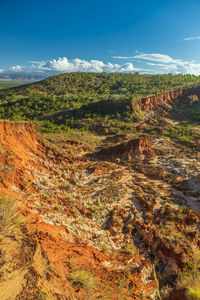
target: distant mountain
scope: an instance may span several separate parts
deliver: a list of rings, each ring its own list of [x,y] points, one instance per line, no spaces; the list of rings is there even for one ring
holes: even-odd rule
[[[30,82],[42,80],[46,78],[48,76],[43,75],[31,74],[18,73],[16,74],[0,74],[0,81],[32,81]]]

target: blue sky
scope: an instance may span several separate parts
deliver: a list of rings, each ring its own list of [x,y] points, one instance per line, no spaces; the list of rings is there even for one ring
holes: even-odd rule
[[[79,71],[133,72],[138,71],[142,73],[188,73],[200,75],[200,0],[114,0],[29,0],[0,0],[0,72],[5,73],[11,72],[52,73]]]

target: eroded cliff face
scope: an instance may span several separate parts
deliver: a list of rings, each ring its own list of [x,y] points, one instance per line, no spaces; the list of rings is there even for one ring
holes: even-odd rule
[[[120,112],[127,111],[127,107],[129,107],[132,112],[135,108],[142,110],[140,111],[149,112],[154,111],[165,110],[167,106],[171,108],[175,105],[179,104],[181,105],[185,103],[191,103],[192,99],[187,98],[187,97],[196,95],[199,99],[200,95],[200,87],[198,86],[196,87],[188,88],[172,91],[167,92],[149,97],[142,98],[132,102],[133,101],[127,101],[127,100],[108,103],[108,105],[105,110],[105,105],[103,102],[99,102],[99,105],[94,104],[88,105],[88,109],[94,106],[96,110],[95,112],[101,111],[101,110],[105,112],[107,108],[108,113],[110,111],[116,111]],[[197,100],[198,99],[193,99],[193,101]]]
[[[38,149],[39,138],[37,136],[34,124],[30,122],[16,122],[0,121],[0,145],[2,149],[2,152],[9,151],[11,151],[15,153],[19,158],[23,159],[24,156],[27,157],[29,156],[29,152],[32,152]]]
[[[165,93],[145,98],[143,98],[136,103],[132,103],[132,107],[133,109],[136,107],[143,111],[144,111],[148,112],[153,110],[157,110],[163,106],[163,104],[166,105],[166,104],[171,106],[177,102],[178,101],[181,103],[185,98],[189,96],[196,95],[200,98],[200,87],[195,87],[191,88],[187,88],[179,90],[166,92]]]
[[[142,137],[144,138],[131,140],[125,143],[122,143],[118,145],[109,147],[104,149],[101,149],[97,154],[97,156],[103,157],[108,159],[111,160],[112,158],[117,159],[117,158],[126,160],[130,160],[138,157],[143,158],[147,157],[152,156],[154,155],[154,151],[152,150],[148,140],[146,137]]]
[[[32,177],[31,173],[26,175],[26,171],[30,166],[33,162],[33,156],[35,155],[39,157],[41,154],[42,144],[38,136],[37,136],[34,124],[30,122],[15,122],[1,121],[0,124],[0,174],[1,178],[0,185],[4,188],[9,188],[16,183],[20,184],[20,178],[25,176],[24,181],[26,181]]]

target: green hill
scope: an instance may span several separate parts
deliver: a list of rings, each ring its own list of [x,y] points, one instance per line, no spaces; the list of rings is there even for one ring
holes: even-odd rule
[[[96,130],[96,126],[98,126],[99,122],[104,122],[109,118],[114,126],[127,126],[127,122],[142,117],[139,111],[130,114],[128,103],[140,98],[161,93],[166,91],[179,89],[200,84],[200,76],[188,75],[174,75],[170,74],[164,75],[141,75],[137,73],[133,74],[124,74],[114,73],[110,74],[104,73],[67,73],[53,76],[39,82],[33,83],[11,88],[0,90],[0,118],[12,120],[30,120],[37,123],[40,131],[54,131],[67,130],[70,128],[83,128],[91,130]],[[113,103],[121,103],[125,103],[123,111],[114,108]]]

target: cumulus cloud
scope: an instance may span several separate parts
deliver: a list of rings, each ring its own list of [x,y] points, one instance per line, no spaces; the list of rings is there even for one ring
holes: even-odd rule
[[[19,65],[15,65],[17,66],[13,66],[9,68],[11,71],[15,71],[18,72],[23,70],[23,67]]]
[[[114,72],[125,72],[129,73],[134,72],[144,72],[149,71],[142,68],[138,68],[134,66],[132,62],[127,62],[122,64],[112,63],[111,62],[105,63],[99,60],[84,60],[78,58],[71,60],[65,57],[61,57],[63,58],[54,59],[47,61],[29,61],[30,66],[23,66],[17,65],[9,67],[8,72],[18,72],[22,71],[26,73],[46,73],[50,75],[59,73],[68,72],[109,72],[107,73]]]
[[[84,60],[77,58],[72,60],[68,60],[66,57],[62,57],[64,58],[61,58],[50,60],[46,62],[41,62],[33,63],[32,68],[35,70],[54,72],[130,72],[141,71],[142,69],[137,68],[133,66],[133,63],[127,62],[129,63],[121,64],[114,64],[110,62],[106,63],[102,61],[98,60],[89,60],[91,61]]]
[[[4,70],[5,69],[0,68],[0,72],[1,74]]]
[[[100,60],[85,60],[78,58],[71,60],[65,57],[50,60],[46,61],[31,61],[31,66],[22,66],[18,65],[10,67],[9,70],[11,72],[18,72],[22,71],[28,73],[35,73],[56,74],[66,72],[107,72],[109,73],[114,72],[135,73],[133,72],[150,73],[160,73],[158,74],[168,73],[179,74],[177,73],[200,75],[200,61],[199,63],[193,60],[188,61],[183,59],[175,58],[165,54],[155,53],[142,53],[138,54],[137,55],[131,56],[113,56],[113,58],[127,60],[127,62],[117,63],[110,62],[106,63]]]
[[[196,75],[200,75],[200,63],[190,63],[186,65],[185,68],[184,73],[187,73]]]
[[[200,39],[200,36],[193,36],[191,37],[183,38],[183,40],[187,41]]]

